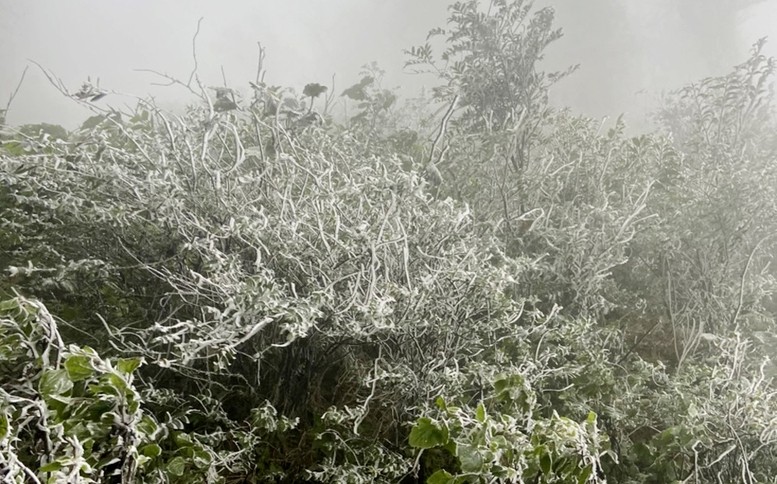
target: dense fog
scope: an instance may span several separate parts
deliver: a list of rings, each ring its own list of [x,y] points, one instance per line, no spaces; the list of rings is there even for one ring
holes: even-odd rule
[[[197,54],[204,81],[211,84],[222,85],[222,67],[230,85],[244,89],[256,70],[257,41],[267,49],[267,82],[299,88],[311,81],[329,85],[334,74],[336,85],[344,87],[356,81],[361,66],[374,61],[386,72],[386,87],[399,87],[402,95],[413,96],[425,80],[403,72],[404,49],[422,43],[429,29],[445,24],[447,0],[341,0],[322,2],[314,0],[274,1],[182,2],[147,0],[129,2],[89,0],[24,2],[0,0],[0,93],[10,94],[31,59],[54,73],[75,91],[86,78],[99,79],[103,88],[134,96],[154,95],[162,105],[179,106],[186,97],[180,90],[152,86],[161,79],[135,69],[152,69],[185,78],[192,69],[192,40],[199,18],[203,18],[197,44]],[[625,113],[631,127],[647,127],[644,115],[652,110],[663,91],[706,76],[723,74],[746,57],[750,45],[777,30],[777,3],[748,0],[710,0],[627,2],[614,0],[543,0],[535,6],[553,5],[564,37],[549,48],[546,61],[553,67],[580,64],[578,72],[553,88],[551,102],[597,118]],[[60,96],[36,68],[29,72],[7,121],[18,124],[46,121],[74,128],[89,113]],[[113,97],[104,103],[116,105],[133,100]],[[777,45],[768,43],[764,52],[777,52]]]

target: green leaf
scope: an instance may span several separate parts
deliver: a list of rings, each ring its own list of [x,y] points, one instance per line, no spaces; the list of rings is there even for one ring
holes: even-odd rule
[[[18,310],[20,306],[18,300],[14,299],[8,299],[0,302],[0,314],[4,314],[9,312],[12,310]]]
[[[122,375],[118,373],[113,372],[107,374],[105,380],[104,379],[105,385],[106,393],[117,395],[124,395],[128,393],[129,387],[126,381]]]
[[[152,443],[144,446],[141,450],[141,454],[151,458],[156,457],[160,455],[162,451],[161,447],[158,444]]]
[[[207,468],[211,463],[213,459],[210,453],[205,450],[201,448],[194,451],[193,459],[195,466],[201,469]]]
[[[426,484],[451,484],[455,482],[453,476],[445,470],[441,469],[434,473],[427,479]]]
[[[176,444],[179,448],[186,447],[191,447],[193,444],[191,437],[187,434],[183,432],[176,432],[174,435],[174,440]]]
[[[0,415],[0,441],[1,441],[7,438],[10,432],[10,428],[7,414],[3,411]]]
[[[457,451],[458,456],[461,468],[462,471],[466,473],[472,473],[481,472],[483,465],[483,460],[477,448],[469,445],[459,445]]]
[[[63,369],[58,369],[56,370],[45,370],[41,377],[38,388],[40,393],[44,396],[58,395],[68,391],[73,387],[73,382],[69,379],[67,370]]]
[[[541,471],[546,475],[550,475],[552,468],[552,459],[550,454],[546,452],[543,452],[539,459],[539,463]]]
[[[20,143],[15,141],[9,141],[11,142],[2,143],[2,147],[9,155],[14,156],[20,156],[25,154],[24,146]]]
[[[597,419],[597,415],[595,412],[591,411],[589,411],[586,420],[588,424],[592,424],[596,423]]]
[[[93,375],[94,371],[90,358],[82,355],[71,355],[65,360],[64,365],[69,377],[72,382],[77,382],[88,378]]]
[[[130,374],[139,367],[142,363],[142,359],[138,357],[133,358],[123,358],[118,360],[116,364],[117,369],[122,372],[126,374]]]
[[[478,404],[476,411],[476,420],[481,423],[485,423],[486,419],[486,411],[484,406],[482,402]]]
[[[65,407],[73,404],[74,398],[61,395],[50,395],[49,397],[50,401],[48,403],[49,409],[52,410],[64,411]]]
[[[494,389],[497,396],[503,399],[505,393],[508,393],[512,389],[516,387],[522,387],[525,381],[522,375],[518,374],[506,375],[503,374],[498,376],[494,383]]]
[[[37,472],[44,473],[55,472],[59,470],[63,467],[63,465],[59,460],[55,460],[55,461],[49,463],[45,465],[40,467]]]
[[[411,447],[425,449],[432,448],[447,443],[448,439],[448,433],[446,429],[441,428],[434,422],[430,418],[422,417],[417,422],[411,431],[409,438],[409,443]]]
[[[186,462],[183,457],[177,456],[170,461],[167,465],[167,470],[171,475],[179,477],[183,475],[186,467]]]
[[[593,471],[592,465],[589,464],[583,469],[579,475],[577,480],[578,484],[585,484],[591,475]]]
[[[140,421],[137,425],[137,429],[148,437],[153,438],[159,428],[157,423],[148,415],[144,415]]]

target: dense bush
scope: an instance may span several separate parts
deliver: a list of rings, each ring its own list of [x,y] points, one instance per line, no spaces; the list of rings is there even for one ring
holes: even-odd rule
[[[540,71],[543,48],[559,38],[550,8],[533,13],[528,2],[496,0],[486,13],[474,1],[454,3],[448,28],[434,30],[446,43],[438,60],[430,43],[410,50],[410,64],[440,75],[433,98],[400,105],[394,93],[380,86],[381,71],[372,65],[343,93],[350,117],[338,121],[313,109],[325,86],[310,83],[301,94],[255,81],[245,97],[233,89],[205,89],[194,76],[187,86],[197,97],[185,113],[170,114],[143,100],[133,112],[101,111],[91,100],[100,94],[88,83],[71,96],[97,113],[70,134],[46,124],[2,129],[0,169],[0,307],[0,473],[10,482],[581,482],[773,482],[777,473],[775,399],[773,273],[768,264],[775,247],[775,141],[768,83],[775,64],[755,46],[752,57],[726,77],[708,79],[672,94],[658,116],[664,131],[631,138],[620,121],[606,132],[597,122],[548,108],[547,91],[564,73]]]

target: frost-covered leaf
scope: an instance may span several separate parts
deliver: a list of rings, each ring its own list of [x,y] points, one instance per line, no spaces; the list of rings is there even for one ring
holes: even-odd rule
[[[73,381],[69,378],[67,370],[63,369],[49,369],[44,371],[41,375],[38,387],[40,393],[45,397],[59,395],[68,392],[73,386]]]
[[[427,449],[446,444],[448,441],[448,433],[446,429],[430,419],[426,417],[421,417],[416,423],[410,432],[409,441],[410,446],[414,448]]]

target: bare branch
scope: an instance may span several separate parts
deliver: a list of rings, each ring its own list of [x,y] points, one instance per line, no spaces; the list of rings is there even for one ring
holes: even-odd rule
[[[256,42],[259,48],[259,52],[257,66],[257,71],[255,80],[255,84],[259,85],[260,83],[264,81],[264,61],[266,52],[264,47],[262,47],[261,42]]]
[[[15,89],[10,96],[5,108],[0,114],[0,125],[5,123],[6,117],[9,111],[11,105],[19,91],[29,67],[30,66],[26,66]]]
[[[198,70],[198,61],[196,53],[196,41],[200,31],[201,23],[204,17],[200,17],[197,23],[197,28],[192,40],[192,53],[194,64],[194,66],[188,81],[186,85],[191,87],[192,80],[197,76]]]

